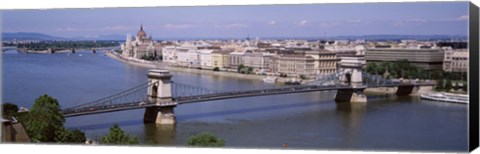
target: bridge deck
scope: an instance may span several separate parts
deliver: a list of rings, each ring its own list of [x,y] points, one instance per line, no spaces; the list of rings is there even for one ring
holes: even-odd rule
[[[353,88],[349,86],[343,86],[339,85],[331,86],[303,85],[268,89],[252,90],[242,91],[226,92],[222,92],[210,94],[206,94],[193,96],[177,97],[173,98],[173,102],[168,102],[154,103],[146,101],[129,102],[120,104],[105,105],[99,106],[92,106],[75,109],[68,109],[63,111],[65,117],[69,117],[85,115],[102,113],[118,111],[136,109],[149,107],[156,106],[173,106],[181,104],[194,103],[208,101],[227,99],[231,99],[245,97],[250,97],[271,95],[275,95],[293,93],[298,93],[320,91],[336,90],[345,89],[363,89],[368,88],[387,87],[410,86],[432,86],[435,84],[402,84],[398,83],[396,84],[376,85],[372,85]]]

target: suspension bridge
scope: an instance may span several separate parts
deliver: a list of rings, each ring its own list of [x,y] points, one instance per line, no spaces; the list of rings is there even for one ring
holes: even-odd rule
[[[202,102],[207,101],[259,96],[273,95],[335,90],[337,91],[335,98],[336,101],[358,102],[367,102],[367,98],[363,92],[365,88],[390,87],[398,87],[397,95],[404,95],[417,92],[420,86],[434,86],[434,83],[403,82],[386,79],[378,75],[369,74],[360,70],[364,65],[362,57],[342,57],[339,69],[337,73],[321,77],[317,77],[317,79],[300,85],[263,88],[236,90],[217,90],[204,88],[196,85],[188,85],[172,81],[172,75],[166,70],[150,70],[148,74],[148,81],[139,85],[126,90],[94,101],[63,109],[64,116],[68,117],[86,115],[127,110],[145,108],[144,121],[162,124],[175,124],[175,116],[173,110],[177,105]]]
[[[17,50],[17,47],[15,46],[3,46],[1,47],[2,51],[2,52],[11,51]]]

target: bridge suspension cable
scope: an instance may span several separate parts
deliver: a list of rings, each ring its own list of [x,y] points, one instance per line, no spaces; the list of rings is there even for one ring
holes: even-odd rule
[[[149,86],[155,83],[151,81],[146,82],[132,88],[119,92],[113,95],[102,98],[86,103],[71,107],[64,109],[64,111],[69,111],[73,110],[89,108],[90,107],[99,107],[117,104],[123,104],[121,103],[131,102],[146,101],[147,97],[147,91]]]

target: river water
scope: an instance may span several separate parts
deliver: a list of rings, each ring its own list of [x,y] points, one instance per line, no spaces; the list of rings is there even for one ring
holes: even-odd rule
[[[164,126],[143,123],[143,109],[66,118],[66,128],[78,128],[84,131],[88,138],[99,140],[116,122],[126,132],[137,137],[142,143],[157,146],[185,146],[189,137],[202,132],[213,133],[226,141],[226,147],[243,148],[283,148],[281,144],[288,144],[288,148],[299,149],[379,150],[412,151],[466,151],[468,147],[467,126],[468,105],[454,104],[422,100],[416,97],[406,97],[370,95],[366,104],[335,103],[333,99],[335,91],[316,92],[255,97],[213,101],[180,105],[175,108],[178,123],[174,126]],[[147,80],[146,74],[149,69],[121,63],[106,56],[101,53],[93,54],[88,51],[79,51],[75,54],[20,54],[9,52],[3,54],[2,94],[3,102],[10,102],[30,108],[37,97],[44,94],[55,97],[64,108],[101,98],[143,83]],[[195,74],[173,72],[173,81],[213,89],[245,89],[266,86],[261,81]]]

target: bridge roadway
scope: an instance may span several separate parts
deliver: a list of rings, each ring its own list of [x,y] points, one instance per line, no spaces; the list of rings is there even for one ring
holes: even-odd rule
[[[116,104],[100,106],[95,106],[87,107],[71,110],[63,110],[64,116],[69,117],[85,115],[102,113],[136,109],[149,107],[156,106],[174,106],[182,104],[193,103],[208,101],[227,99],[231,99],[245,97],[250,97],[282,94],[295,93],[311,92],[318,91],[339,90],[344,89],[360,89],[382,87],[387,87],[410,86],[414,85],[423,86],[433,86],[434,84],[425,83],[419,84],[404,84],[397,83],[393,84],[376,85],[366,86],[362,86],[354,88],[350,86],[344,85],[336,85],[326,86],[310,85],[292,86],[277,88],[268,89],[250,90],[244,91],[222,92],[210,94],[198,95],[194,96],[176,97],[171,101],[167,102],[159,102],[161,103],[149,102],[145,97],[144,101],[134,102],[129,102],[120,104]]]
[[[3,53],[4,52],[11,50],[15,50],[18,48],[15,46],[2,46],[1,48]]]

